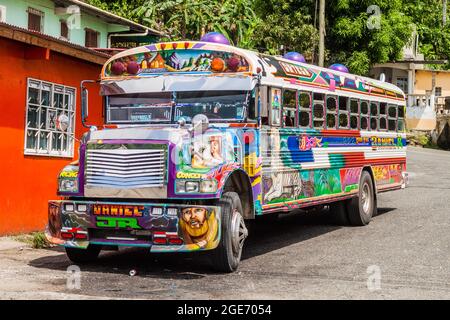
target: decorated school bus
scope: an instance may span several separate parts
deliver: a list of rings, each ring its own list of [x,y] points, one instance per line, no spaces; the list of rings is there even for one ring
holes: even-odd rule
[[[150,252],[180,252],[204,250],[209,252],[214,267],[227,273],[237,269],[248,232],[246,223],[257,216],[326,205],[341,222],[352,225],[366,225],[377,212],[377,193],[404,187],[406,180],[406,143],[404,129],[405,97],[401,90],[391,84],[350,74],[342,64],[324,68],[306,64],[300,54],[289,53],[283,57],[270,56],[230,46],[219,35],[219,42],[206,37],[200,41],[164,42],[127,50],[112,57],[103,68],[100,82],[104,103],[104,124],[103,128],[92,127],[82,138],[78,161],[65,167],[59,175],[59,200],[49,202],[49,221],[47,233],[50,240],[65,246],[68,257],[76,263],[95,259],[104,246],[138,246],[148,248]],[[84,81],[81,87],[83,120],[88,112],[87,89]]]

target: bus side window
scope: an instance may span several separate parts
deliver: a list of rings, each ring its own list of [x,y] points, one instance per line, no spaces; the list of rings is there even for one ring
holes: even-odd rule
[[[258,101],[257,97],[259,97],[259,89],[255,88],[250,94],[250,98],[248,103],[247,118],[248,121],[254,121],[257,117],[257,109]]]
[[[374,102],[371,102],[370,105],[370,130],[376,131],[378,127],[378,103]]]
[[[332,96],[328,96],[327,99],[326,104],[327,118],[326,124],[328,129],[335,129],[336,127],[337,106],[337,102],[336,97]]]
[[[397,131],[400,132],[404,132],[405,128],[405,119],[404,121],[405,115],[405,107],[403,106],[398,106],[398,114],[397,127]]]
[[[388,130],[391,131],[396,131],[397,112],[397,106],[395,105],[389,105],[388,108]]]
[[[339,128],[343,129],[347,129],[349,125],[349,98],[340,96],[339,99]]]
[[[314,93],[313,96],[313,127],[319,129],[323,129],[324,127],[325,122],[324,107],[324,94],[318,93]]]
[[[383,131],[387,130],[387,104],[383,102],[381,104],[380,102],[379,115],[379,129]]]
[[[296,106],[297,103],[296,98],[296,91],[294,90],[284,90],[283,93],[283,127],[296,127],[296,111],[297,113]]]
[[[358,129],[359,123],[359,112],[360,114],[359,107],[359,101],[355,99],[351,99],[350,102],[350,128],[355,130]]]
[[[299,92],[298,102],[299,108],[299,121],[300,127],[306,128],[310,128],[311,126],[311,97],[310,93],[303,92]]]
[[[259,91],[260,106],[260,110],[261,124],[264,125],[269,125],[269,108],[268,101],[270,101],[268,86],[261,86],[258,91]]]
[[[360,105],[361,113],[360,120],[360,126],[361,130],[368,130],[369,118],[369,106],[367,101],[362,101]]]
[[[274,126],[280,126],[281,124],[281,89],[277,88],[271,88],[270,101],[270,106],[271,122],[270,124]]]

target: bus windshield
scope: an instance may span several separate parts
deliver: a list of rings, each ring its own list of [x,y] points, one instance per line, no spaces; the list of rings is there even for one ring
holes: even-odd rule
[[[109,96],[107,100],[107,114],[109,123],[155,123],[160,122],[171,123],[175,123],[183,118],[187,122],[191,122],[193,117],[198,114],[204,114],[213,122],[243,121],[245,119],[250,97],[250,91],[187,91],[185,92],[169,92],[129,94]]]

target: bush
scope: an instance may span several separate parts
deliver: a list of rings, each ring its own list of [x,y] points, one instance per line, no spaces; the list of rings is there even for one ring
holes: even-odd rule
[[[41,249],[50,247],[51,244],[50,244],[45,235],[43,232],[36,232],[32,234],[32,247],[36,249]]]
[[[430,144],[430,140],[428,136],[426,135],[420,135],[418,138],[418,143],[423,146],[426,146]]]

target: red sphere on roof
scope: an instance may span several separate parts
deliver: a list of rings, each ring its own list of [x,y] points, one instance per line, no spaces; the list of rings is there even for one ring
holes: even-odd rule
[[[130,61],[128,64],[127,69],[127,73],[130,74],[134,75],[138,73],[140,69],[140,68],[139,64],[135,61]]]
[[[117,61],[112,64],[111,69],[112,74],[117,75],[122,75],[126,70],[125,66],[122,62],[118,61]]]

